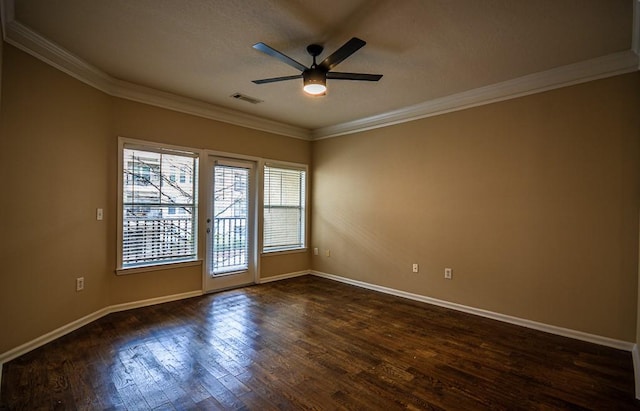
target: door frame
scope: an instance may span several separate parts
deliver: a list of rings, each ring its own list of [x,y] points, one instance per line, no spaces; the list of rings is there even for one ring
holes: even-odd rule
[[[200,162],[200,173],[201,179],[199,186],[204,198],[200,201],[200,211],[199,232],[204,233],[204,240],[201,244],[201,253],[203,257],[202,270],[202,293],[211,293],[258,283],[260,276],[260,252],[262,241],[260,234],[262,222],[260,216],[262,201],[260,194],[261,186],[260,182],[264,160],[258,157],[244,155],[233,153],[210,150],[203,150],[203,157]],[[250,187],[249,191],[250,203],[250,214],[248,218],[252,219],[247,236],[251,237],[249,253],[250,257],[249,265],[253,267],[253,272],[251,276],[251,281],[240,284],[228,284],[222,280],[220,287],[210,287],[208,280],[209,273],[208,258],[209,236],[207,232],[208,225],[207,221],[212,207],[213,172],[212,161],[216,158],[227,160],[231,163],[236,162],[252,163],[253,169],[250,178]],[[223,275],[219,278],[229,277],[229,275]]]

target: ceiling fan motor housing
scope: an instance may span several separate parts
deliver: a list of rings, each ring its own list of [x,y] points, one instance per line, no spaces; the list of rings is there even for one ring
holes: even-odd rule
[[[311,68],[307,69],[302,73],[304,82],[306,84],[326,84],[326,71],[319,68]]]

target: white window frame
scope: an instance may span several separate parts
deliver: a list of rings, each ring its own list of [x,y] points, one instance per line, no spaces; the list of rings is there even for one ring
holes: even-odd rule
[[[199,202],[200,192],[199,175],[201,171],[202,155],[201,151],[196,149],[127,138],[123,137],[118,137],[118,176],[117,209],[117,259],[116,274],[131,274],[141,272],[162,270],[197,265],[201,263],[200,259],[199,216]],[[194,180],[194,239],[194,257],[187,260],[154,262],[149,264],[123,267],[123,218],[123,200],[124,183],[123,179],[124,169],[124,149],[135,149],[168,154],[187,154],[199,160],[194,171],[197,173]]]
[[[260,203],[260,216],[261,220],[260,245],[261,255],[265,256],[305,252],[308,250],[309,223],[309,176],[308,165],[304,164],[278,161],[267,161],[261,162],[260,177],[261,194]],[[301,247],[294,247],[271,250],[265,250],[264,238],[265,236],[264,224],[265,198],[266,194],[265,175],[265,166],[276,168],[297,170],[305,172],[304,203],[304,207],[303,216],[304,220],[302,228],[304,232],[302,237],[303,243]]]

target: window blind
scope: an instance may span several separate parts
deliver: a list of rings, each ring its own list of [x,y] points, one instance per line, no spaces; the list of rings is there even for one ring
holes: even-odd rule
[[[129,148],[125,146],[123,151],[122,242],[122,268],[126,268],[192,260],[196,258],[197,171],[198,158],[192,153],[175,152],[156,149]]]
[[[265,165],[264,170],[264,207],[263,252],[275,252],[305,248],[305,209],[306,171],[302,169],[297,169]]]

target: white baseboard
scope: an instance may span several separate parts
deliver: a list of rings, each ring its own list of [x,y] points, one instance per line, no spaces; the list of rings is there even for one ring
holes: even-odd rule
[[[159,304],[169,302],[181,300],[196,297],[204,295],[201,290],[196,290],[198,291],[194,291],[171,295],[159,297],[143,300],[127,303],[113,305],[109,307],[109,313],[117,312]]]
[[[627,351],[632,351],[635,345],[634,343],[615,339],[542,323],[489,311],[420,295],[372,284],[339,276],[316,271],[312,271],[311,274],[317,276],[364,288],[413,300],[435,305],[492,319],[558,335]]]
[[[635,398],[640,400],[640,354],[638,350],[638,344],[634,344],[632,351],[633,362],[635,381]]]
[[[2,376],[1,372],[3,364],[29,352],[67,334],[103,317],[111,313],[173,301],[194,297],[202,295],[202,290],[189,292],[148,299],[129,303],[112,305],[96,311],[79,319],[67,324],[8,351],[0,354],[0,381]]]
[[[201,290],[188,292],[131,302],[112,305],[94,312],[25,343],[6,352],[0,354],[0,382],[2,375],[2,365],[14,359],[46,344],[84,326],[109,314],[137,308],[195,297],[203,295]],[[309,270],[294,272],[260,279],[258,283],[264,283],[311,274]]]
[[[195,297],[203,295],[201,290],[188,292],[125,303],[117,304],[109,306],[94,312],[45,334],[25,343],[6,352],[0,354],[0,382],[2,375],[2,365],[14,359],[84,326],[109,314],[152,305]],[[263,278],[258,281],[259,284],[291,278],[310,274],[310,270],[306,270]]]
[[[301,271],[289,273],[273,276],[261,278],[258,280],[258,284],[262,284],[270,282],[282,280],[297,277],[306,275],[311,274],[311,270],[303,270],[305,271]]]
[[[107,307],[94,312],[45,334],[12,349],[0,355],[0,363],[3,364],[44,345],[60,337],[78,329],[110,313],[109,308]]]
[[[258,283],[260,284],[302,276],[309,274],[356,286],[363,288],[443,307],[525,327],[545,332],[627,351],[632,353],[635,377],[635,386],[636,398],[640,400],[640,355],[637,344],[537,322],[480,309],[377,285],[317,271],[305,270],[260,279]],[[134,302],[111,305],[72,322],[6,352],[0,355],[0,380],[1,382],[3,364],[31,351],[96,320],[112,313],[168,302],[191,298],[203,295],[201,290],[154,298]]]

